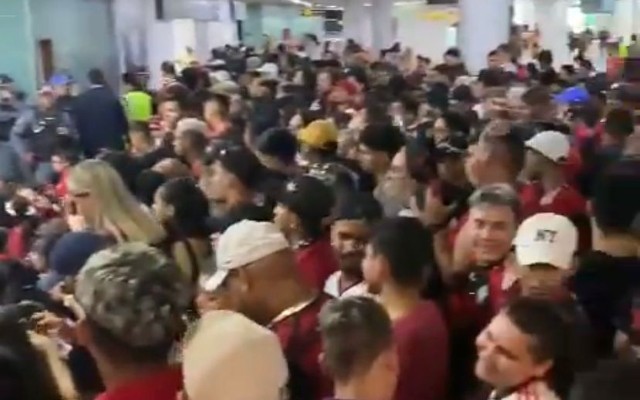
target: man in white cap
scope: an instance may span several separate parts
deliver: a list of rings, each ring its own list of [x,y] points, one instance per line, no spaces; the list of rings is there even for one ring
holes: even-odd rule
[[[568,276],[573,272],[574,258],[578,241],[578,233],[574,224],[566,217],[551,213],[541,213],[533,216],[522,222],[518,229],[514,242],[516,259],[520,269],[520,282],[522,294],[526,296],[538,296],[549,298],[568,297],[568,292],[564,285]]]
[[[523,173],[530,183],[521,190],[522,209],[530,213],[524,217],[537,213],[553,213],[566,216],[577,224],[582,234],[589,235],[583,230],[588,230],[588,221],[586,209],[586,201],[580,193],[567,182],[567,173],[565,169],[565,164],[570,152],[570,145],[568,137],[563,133],[556,131],[544,131],[537,134],[525,143],[527,150],[525,166]]]
[[[188,400],[207,400],[214,399],[237,400],[281,400],[286,392],[286,386],[288,375],[287,364],[277,336],[267,329],[256,324],[240,314],[229,311],[211,311],[200,319],[196,333],[186,345],[183,354],[184,391]]]
[[[533,216],[522,222],[514,239],[515,255],[520,269],[519,274],[520,295],[548,300],[553,303],[558,313],[574,332],[572,345],[574,357],[573,362],[576,371],[580,371],[593,367],[597,346],[593,330],[580,304],[568,287],[567,282],[575,270],[574,264],[578,243],[578,230],[568,218],[557,214],[541,213]]]
[[[231,308],[243,314],[257,323],[272,330],[278,337],[289,364],[290,376],[288,386],[291,399],[305,398],[311,400],[319,400],[331,394],[332,388],[331,381],[322,373],[319,363],[321,348],[321,340],[318,328],[318,313],[329,297],[314,291],[304,284],[298,272],[293,251],[288,242],[276,225],[270,222],[260,222],[244,220],[229,227],[218,239],[216,251],[217,270],[207,281],[203,282],[203,289],[209,292],[217,291]]]

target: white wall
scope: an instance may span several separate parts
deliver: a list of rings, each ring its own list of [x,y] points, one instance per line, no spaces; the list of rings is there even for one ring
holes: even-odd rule
[[[397,5],[394,9],[394,15],[397,19],[397,35],[396,39],[404,46],[413,48],[414,53],[431,58],[434,62],[438,63],[442,58],[443,53],[449,48],[456,45],[455,34],[455,29],[451,27],[450,22],[443,20],[432,20],[428,18],[428,13],[439,8],[422,5],[408,4],[406,5]]]
[[[114,12],[120,62],[120,66],[123,71],[132,65],[145,65],[149,67],[150,73],[150,87],[157,87],[160,82],[160,76],[159,67],[162,62],[169,60],[174,61],[184,56],[186,47],[193,48],[199,61],[204,61],[208,58],[211,48],[237,42],[236,23],[230,20],[230,11],[226,0],[221,3],[223,21],[218,22],[198,21],[183,19],[165,21],[157,19],[154,0],[113,0],[112,5]]]

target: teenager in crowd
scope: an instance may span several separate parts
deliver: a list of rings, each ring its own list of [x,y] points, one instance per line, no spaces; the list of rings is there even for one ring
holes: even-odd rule
[[[371,236],[374,226],[382,217],[382,210],[380,205],[374,197],[370,194],[353,191],[345,194],[338,199],[336,208],[334,212],[334,220],[331,230],[331,241],[338,258],[338,264],[339,270],[335,272],[325,281],[324,292],[336,298],[365,295],[371,292],[377,293],[376,288],[371,288],[364,282],[361,265],[365,255],[365,248]]]
[[[476,343],[478,354],[475,370],[477,377],[492,387],[493,391],[490,397],[513,400],[528,396],[543,400],[557,400],[565,398],[570,390],[574,375],[571,350],[572,330],[567,328],[567,324],[551,303],[535,299],[521,298],[508,306],[498,314],[477,338]]]
[[[380,286],[380,301],[393,321],[394,339],[398,348],[399,366],[400,370],[394,399],[399,400],[424,399],[443,400],[447,398],[449,347],[448,331],[441,311],[434,302],[422,300],[420,294],[424,285],[434,271],[434,262],[430,248],[430,234],[416,218],[397,217],[384,220],[377,227],[367,248],[363,266],[365,282]]]
[[[322,363],[334,381],[334,400],[359,399],[393,400],[399,372],[398,357],[394,347],[392,322],[384,309],[374,299],[360,297],[332,301],[324,306],[320,315],[320,329],[322,337]]]
[[[330,275],[337,271],[338,267],[337,261],[331,246],[329,231],[335,201],[335,197],[331,189],[320,180],[311,176],[301,176],[290,181],[278,199],[278,204],[274,211],[274,221],[285,235],[296,252],[296,260],[300,269],[301,275],[309,286],[321,291]]]

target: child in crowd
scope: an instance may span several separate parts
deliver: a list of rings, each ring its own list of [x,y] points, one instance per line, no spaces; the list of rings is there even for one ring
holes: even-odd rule
[[[389,400],[393,399],[399,371],[398,358],[393,342],[392,324],[384,308],[373,299],[362,297],[351,297],[330,302],[325,305],[320,314],[320,329],[322,337],[322,364],[334,381],[334,390],[335,400],[360,400],[368,399]]]
[[[78,149],[73,144],[69,143],[68,145],[60,146],[53,154],[51,158],[52,166],[58,177],[57,183],[53,186],[53,193],[57,199],[61,199],[65,198],[67,194],[67,185],[68,175],[72,167],[80,161],[80,155]]]

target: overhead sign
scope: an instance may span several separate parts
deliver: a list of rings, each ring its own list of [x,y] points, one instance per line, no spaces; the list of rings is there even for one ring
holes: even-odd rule
[[[581,9],[583,13],[588,14],[604,13],[608,14],[612,14],[614,11],[616,3],[616,0],[581,0]]]
[[[442,9],[440,10],[434,10],[426,11],[421,14],[421,19],[428,21],[436,21],[445,22],[451,24],[456,24],[459,20],[459,11],[456,9]]]
[[[301,16],[306,17],[314,17],[318,16],[320,17],[324,17],[326,11],[327,10],[314,8],[306,7],[302,9],[301,10]]]

